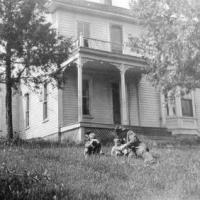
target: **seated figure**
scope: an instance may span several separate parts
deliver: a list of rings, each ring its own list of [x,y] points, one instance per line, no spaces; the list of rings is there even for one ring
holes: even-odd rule
[[[95,133],[91,132],[89,132],[85,135],[89,135],[87,136],[87,140],[85,144],[84,155],[86,158],[91,155],[98,155],[102,153],[101,150],[101,144],[99,140],[95,138],[97,137],[96,136]]]
[[[118,139],[120,138],[115,138],[114,141],[114,145],[111,150],[111,156],[123,156],[128,154],[128,153],[127,149],[125,149],[121,150],[120,148],[123,144],[122,140]]]
[[[120,150],[125,150],[126,148],[129,153],[128,154],[129,158],[130,157],[134,156],[143,158],[144,162],[150,164],[155,162],[155,161],[152,155],[149,151],[149,149],[146,145],[145,143],[141,142],[135,133],[131,130],[130,129],[127,133],[127,142],[123,145],[120,146]]]

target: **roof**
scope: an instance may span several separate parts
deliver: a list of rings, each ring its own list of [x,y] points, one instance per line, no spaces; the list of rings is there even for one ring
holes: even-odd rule
[[[64,5],[69,7],[70,6],[88,9],[99,11],[102,11],[108,13],[114,14],[118,14],[123,16],[132,17],[130,9],[123,8],[115,6],[104,4],[92,2],[87,1],[83,0],[52,0],[49,6],[49,7],[52,12],[54,10],[61,5],[65,6]]]

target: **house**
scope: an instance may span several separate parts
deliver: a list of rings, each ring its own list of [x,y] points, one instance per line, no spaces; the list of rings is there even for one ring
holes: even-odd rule
[[[73,51],[71,56],[62,65],[63,69],[62,74],[63,82],[61,88],[54,88],[49,85],[44,85],[41,93],[34,93],[24,86],[21,87],[21,92],[18,98],[16,117],[18,126],[16,130],[22,138],[27,139],[40,137],[51,140],[59,140],[63,141],[67,140],[82,141],[84,137],[84,132],[88,130],[94,130],[102,139],[107,140],[110,136],[115,124],[121,124],[133,128],[136,132],[144,134],[153,134],[168,135],[168,131],[174,134],[193,134],[198,135],[200,128],[200,92],[199,88],[182,98],[178,96],[174,99],[170,99],[166,105],[164,97],[159,90],[151,86],[144,74],[144,69],[146,64],[138,49],[131,49],[127,42],[130,35],[139,36],[143,29],[135,22],[128,9],[118,7],[113,4],[111,0],[53,0],[49,5],[49,10],[52,16],[52,21],[59,33],[65,36],[74,38]]]

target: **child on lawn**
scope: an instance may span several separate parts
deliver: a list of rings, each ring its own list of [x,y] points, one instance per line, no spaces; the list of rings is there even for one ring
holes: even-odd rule
[[[95,138],[97,137],[96,136],[95,133],[91,132],[87,132],[89,133],[86,133],[88,141],[86,141],[85,145],[84,154],[85,158],[86,158],[91,155],[100,155],[102,153],[101,148],[101,144],[99,140]]]
[[[124,145],[120,146],[120,150],[122,150],[122,151],[126,149],[129,151],[129,155],[127,156],[131,157],[134,156],[143,158],[144,162],[147,164],[151,164],[155,162],[155,160],[152,155],[149,151],[149,149],[146,145],[145,143],[141,142],[135,133],[131,130],[130,129],[127,133],[127,141]]]
[[[123,145],[121,140],[119,138],[115,138],[114,141],[114,145],[111,150],[111,156],[121,156],[128,155],[128,153],[127,149],[121,150],[120,147],[121,146]]]

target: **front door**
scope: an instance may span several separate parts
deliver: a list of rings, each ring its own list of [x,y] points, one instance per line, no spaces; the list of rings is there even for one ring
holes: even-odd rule
[[[120,104],[120,96],[119,87],[119,83],[112,83],[112,91],[113,107],[113,120],[114,124],[120,124],[121,122],[121,114],[120,109],[121,111]]]

